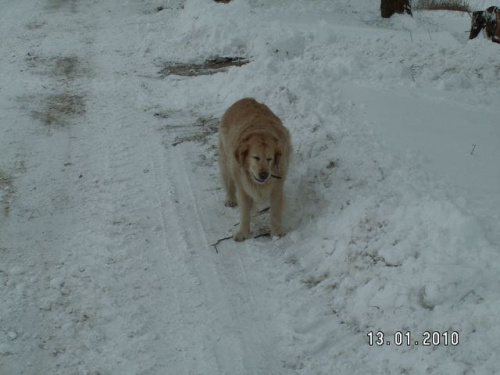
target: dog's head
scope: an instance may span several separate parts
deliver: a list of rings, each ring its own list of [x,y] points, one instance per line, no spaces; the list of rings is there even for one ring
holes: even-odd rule
[[[283,153],[281,145],[277,138],[261,135],[251,135],[243,140],[236,150],[234,155],[237,161],[249,174],[251,179],[258,184],[264,184],[271,178],[274,172],[278,170],[281,162],[281,157]]]

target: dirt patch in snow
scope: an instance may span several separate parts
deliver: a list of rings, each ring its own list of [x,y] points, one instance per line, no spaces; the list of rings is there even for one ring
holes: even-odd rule
[[[64,93],[62,94],[52,94],[47,96],[45,101],[46,103],[45,108],[42,112],[33,111],[32,116],[42,121],[44,125],[51,126],[64,126],[69,119],[85,114],[85,101],[83,95]]]
[[[30,23],[29,22],[26,26],[26,29],[31,30],[29,31],[38,30],[44,27],[47,24],[44,22],[35,21]]]
[[[48,0],[47,3],[46,8],[50,11],[69,11],[73,13],[77,13],[77,5],[78,1],[76,0]]]
[[[165,125],[159,128],[160,132],[167,132],[170,134],[174,131],[174,140],[169,145],[174,147],[185,142],[198,142],[202,144],[207,144],[209,137],[217,133],[218,129],[219,119],[211,117],[204,117],[200,116],[191,123],[182,124],[174,123]],[[168,119],[173,115],[168,112],[158,112],[153,115],[158,118]]]
[[[16,190],[14,185],[12,176],[9,175],[1,170],[0,171],[0,202],[3,211],[3,215],[7,217],[10,211],[10,204],[13,196]]]
[[[154,10],[149,10],[144,14],[158,13],[164,11],[173,11],[180,10],[184,9],[184,5],[182,1],[182,0],[181,1],[177,1],[177,3],[173,3],[171,2],[167,5],[155,7]]]
[[[58,58],[54,60],[54,65],[52,70],[52,74],[56,76],[63,76],[69,79],[73,79],[77,76],[82,74],[81,69],[81,65],[80,60],[76,57],[61,57],[63,58]]]
[[[240,57],[216,57],[218,58],[209,59],[201,63],[176,63],[166,62],[158,74],[163,78],[164,78],[170,75],[174,75],[190,77],[205,75],[212,75],[218,73],[227,71],[231,67],[240,67],[248,63],[249,61]]]
[[[69,92],[62,92],[64,93],[35,95],[30,95],[19,99],[28,111],[31,117],[46,126],[53,128],[59,128],[67,126],[75,117],[82,116],[86,111],[86,103],[85,96],[81,94],[76,94]]]
[[[86,63],[76,56],[65,56],[43,57],[28,53],[25,59],[28,67],[37,74],[48,75],[56,79],[70,82],[81,77],[88,77],[90,74],[90,69]]]
[[[84,114],[86,107],[86,99],[83,94],[76,92],[72,89],[74,81],[79,78],[85,77],[89,77],[91,71],[87,62],[76,56],[60,56],[42,57],[28,52],[25,59],[28,68],[36,74],[47,75],[56,82],[58,87],[62,85],[66,88],[58,92],[36,95],[29,95],[18,99],[24,104],[24,108],[28,110],[32,118],[47,126],[59,128],[67,125],[75,118]]]

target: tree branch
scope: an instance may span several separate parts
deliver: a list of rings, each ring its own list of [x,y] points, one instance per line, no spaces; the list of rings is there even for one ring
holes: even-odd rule
[[[218,250],[217,245],[218,245],[224,241],[228,240],[233,238],[233,236],[227,236],[229,237],[222,238],[218,240],[214,244],[210,244],[215,248],[217,254],[219,253]],[[264,237],[270,237],[270,233],[268,232],[264,233],[262,233],[252,237],[254,239]]]

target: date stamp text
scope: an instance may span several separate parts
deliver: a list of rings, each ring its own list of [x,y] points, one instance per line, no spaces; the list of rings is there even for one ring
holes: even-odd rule
[[[455,331],[446,331],[442,332],[438,331],[426,331],[421,334],[415,335],[408,331],[397,331],[392,334],[387,334],[382,331],[371,331],[367,333],[368,342],[369,346],[389,346],[393,345],[398,347],[405,346],[411,347],[422,346],[426,347],[449,346],[458,346],[460,342],[459,332]]]

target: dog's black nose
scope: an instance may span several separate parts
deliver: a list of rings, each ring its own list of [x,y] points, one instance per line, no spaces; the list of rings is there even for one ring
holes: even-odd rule
[[[262,180],[264,180],[268,178],[269,174],[269,173],[264,171],[259,173],[259,178]]]

